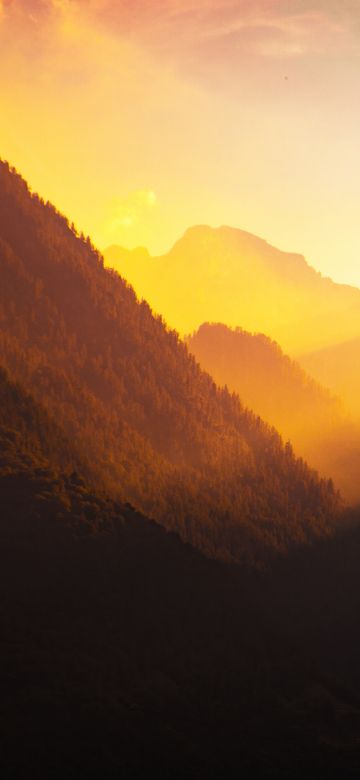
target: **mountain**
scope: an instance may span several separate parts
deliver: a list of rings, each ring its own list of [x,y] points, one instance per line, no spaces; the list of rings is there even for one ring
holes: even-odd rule
[[[341,413],[341,402],[313,380],[300,366],[297,362],[286,355],[277,343],[263,334],[247,332],[241,328],[231,329],[225,325],[216,323],[205,323],[194,333],[186,339],[189,349],[220,386],[226,384],[233,390],[239,394],[244,404],[249,406],[283,433],[283,429],[290,427],[293,435],[299,436],[310,420],[312,425],[331,423],[333,419],[337,419]]]
[[[60,426],[36,400],[2,370],[0,374],[0,553],[1,605],[0,670],[1,685],[0,716],[1,745],[0,766],[3,777],[143,777],[147,775],[207,778],[212,776],[283,777],[309,778],[315,774],[353,779],[359,771],[360,678],[358,669],[360,529],[344,530],[332,539],[291,554],[267,574],[209,560],[127,504],[110,499],[87,483],[74,440],[69,441]]]
[[[252,332],[263,332],[277,341],[286,352],[295,355],[360,336],[360,290],[349,286],[337,284],[312,269],[302,256],[279,251],[263,240],[243,231],[227,227],[215,229],[205,226],[190,228],[166,255],[152,258],[143,250],[128,251],[116,246],[109,247],[104,254],[107,265],[116,268],[134,287],[138,295],[145,298],[156,312],[160,312],[169,324],[183,334],[193,332],[204,322],[221,322],[231,327],[241,326]]]
[[[300,355],[299,360],[302,366],[321,382],[327,385],[334,392],[342,396],[347,407],[356,419],[360,420],[360,339],[353,339],[342,343],[333,345],[322,349]]]
[[[117,273],[104,268],[102,259],[86,238],[77,235],[66,219],[28,190],[26,183],[3,162],[0,166],[0,363],[61,428],[68,440],[75,442],[79,459],[86,464],[89,484],[105,491],[117,500],[129,501],[210,556],[262,566],[292,547],[331,534],[338,519],[339,499],[330,481],[322,480],[284,446],[278,433],[241,405],[238,398],[224,389],[218,389],[209,375],[202,371],[174,331],[170,331]]]
[[[209,372],[219,385],[227,385],[231,391],[238,393],[242,402],[279,431],[286,440],[290,440],[297,452],[322,473],[331,476],[349,501],[357,503],[360,499],[360,427],[347,416],[340,401],[308,376],[298,363],[284,354],[278,344],[262,334],[251,334],[239,328],[232,330],[224,325],[207,323],[186,340],[189,348],[204,369]]]

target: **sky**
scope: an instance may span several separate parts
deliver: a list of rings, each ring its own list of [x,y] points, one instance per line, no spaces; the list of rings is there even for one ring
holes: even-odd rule
[[[360,286],[360,247],[359,224],[360,185],[360,0],[85,0],[0,0],[0,157],[11,162],[28,181],[32,189],[51,201],[102,249],[115,242],[129,248],[145,246],[155,255],[166,251],[193,224],[232,225],[260,236],[279,248],[304,254],[310,264],[331,278]]]

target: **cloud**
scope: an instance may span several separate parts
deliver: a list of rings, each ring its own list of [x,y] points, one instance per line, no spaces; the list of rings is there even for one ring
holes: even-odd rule
[[[344,50],[358,41],[360,26],[360,3],[356,0],[295,0],[290,3],[286,0],[151,0],[117,0],[11,0],[0,0],[0,13],[2,6],[6,13],[39,25],[50,19],[71,20],[75,17],[134,43],[139,43],[173,59],[186,58],[189,51],[196,57],[196,48],[205,57],[212,44],[226,39],[228,46],[239,55],[239,48],[246,53],[252,51],[259,56],[299,56],[310,51],[315,52],[331,51],[337,46]]]
[[[296,60],[357,54],[360,26],[360,0],[250,0],[151,0],[56,0],[6,0],[14,7],[34,7],[38,16],[50,12],[68,26],[75,17],[85,26],[136,47],[175,70],[191,84],[221,80],[225,84],[227,78],[233,79],[236,69],[251,60],[265,61]]]
[[[319,56],[326,52],[331,52],[340,48],[349,52],[349,41],[344,28],[335,20],[325,17],[321,13],[310,12],[289,15],[274,14],[252,14],[245,17],[236,16],[210,26],[201,33],[196,46],[192,48],[198,61],[214,63],[223,67],[251,58],[266,59],[287,59]]]
[[[304,22],[311,23],[320,19],[327,24],[350,25],[360,23],[360,9],[358,0],[319,0],[294,0],[290,3],[286,0],[155,0],[151,3],[147,0],[120,0],[116,3],[111,0],[89,0],[85,3],[80,0],[72,0],[73,4],[89,10],[97,19],[127,33],[140,34],[154,40],[158,31],[159,36],[167,30],[177,27],[178,34],[183,37],[185,30],[190,38],[192,30],[194,37],[204,34],[223,34],[227,31],[232,33],[236,27],[252,26],[267,22],[269,26],[273,25],[291,27],[294,31],[298,24],[302,27]],[[67,0],[53,0],[54,4],[61,4]]]

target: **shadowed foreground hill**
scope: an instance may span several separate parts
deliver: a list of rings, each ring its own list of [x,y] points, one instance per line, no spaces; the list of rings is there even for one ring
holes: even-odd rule
[[[3,162],[0,166],[0,359],[12,378],[17,379],[61,426],[67,438],[75,442],[79,458],[86,463],[91,484],[105,488],[114,497],[127,499],[209,555],[261,565],[275,554],[331,533],[338,509],[338,499],[330,483],[320,479],[283,444],[278,434],[240,404],[238,398],[216,387],[211,377],[202,371],[175,332],[168,331],[160,318],[155,318],[146,302],[138,302],[132,289],[115,273],[104,269],[100,255],[68,225],[53,207],[30,194],[24,181]]]
[[[188,348],[196,357],[203,369],[209,372],[219,385],[227,385],[230,390],[238,393],[243,403],[251,408],[281,433],[285,440],[289,439],[297,452],[322,473],[332,477],[346,499],[353,502],[360,501],[360,427],[350,420],[343,410],[341,402],[307,375],[297,362],[285,355],[277,344],[262,334],[251,334],[239,328],[233,330],[221,324],[205,324],[187,340]]]
[[[0,663],[0,767],[4,777],[143,777],[154,771],[156,776],[202,778],[237,775],[306,778],[317,776],[355,778],[359,770],[360,680],[358,665],[359,629],[359,532],[354,531],[289,560],[265,578],[206,558],[128,506],[102,497],[71,469],[75,463],[81,471],[82,464],[61,430],[31,398],[0,373],[0,558],[1,612]]]
[[[231,327],[241,326],[252,332],[262,332],[273,338],[291,355],[311,350],[360,336],[360,290],[349,286],[336,284],[310,267],[302,256],[281,251],[271,246],[265,241],[244,231],[224,226],[216,229],[205,226],[196,226],[187,230],[166,255],[152,258],[145,250],[128,251],[116,246],[109,247],[104,254],[107,265],[117,269],[134,287],[139,296],[146,298],[155,311],[161,313],[169,323],[183,334],[193,332],[204,322],[221,322]]]

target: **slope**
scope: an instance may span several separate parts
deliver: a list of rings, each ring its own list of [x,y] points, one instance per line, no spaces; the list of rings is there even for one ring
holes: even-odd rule
[[[275,777],[280,775],[302,778],[331,771],[344,778],[355,776],[360,766],[358,731],[360,712],[360,680],[358,671],[359,537],[358,529],[288,561],[266,577],[209,560],[128,506],[95,493],[81,475],[68,472],[78,457],[60,429],[23,389],[1,372],[0,503],[0,561],[1,605],[0,670],[1,685],[0,720],[1,739],[0,768],[5,777],[141,777],[153,771],[156,775],[207,778],[216,774],[227,778],[243,772],[248,776]],[[56,465],[65,457],[65,472]]]
[[[321,480],[283,446],[278,434],[241,406],[237,398],[217,388],[210,377],[201,371],[175,332],[168,331],[160,318],[155,318],[146,302],[138,302],[132,289],[115,273],[104,269],[102,260],[88,241],[78,235],[53,207],[30,194],[24,181],[4,163],[0,167],[0,265],[2,282],[0,292],[0,359],[7,369],[61,425],[67,437],[76,442],[80,456],[91,462],[95,482],[115,496],[127,499],[210,555],[262,565],[273,555],[331,532],[339,501],[330,484]]]

